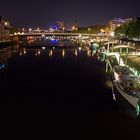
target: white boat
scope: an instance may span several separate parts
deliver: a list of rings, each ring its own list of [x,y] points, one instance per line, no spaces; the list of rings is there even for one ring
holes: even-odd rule
[[[140,104],[140,99],[139,101],[140,93],[140,82],[139,80],[128,67],[124,66],[114,66],[113,69],[112,77],[113,79],[113,83],[118,92],[122,97],[138,111],[137,113],[139,113],[140,107],[139,108]]]

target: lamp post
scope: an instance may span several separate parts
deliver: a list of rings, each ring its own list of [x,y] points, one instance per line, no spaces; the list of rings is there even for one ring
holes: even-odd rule
[[[33,31],[32,30],[32,28],[29,28],[29,32]]]
[[[76,27],[74,25],[72,28],[73,31],[73,33]]]
[[[63,32],[65,32],[65,28],[63,27],[62,31],[63,29]]]
[[[40,32],[40,28],[37,28],[37,32]]]
[[[9,24],[6,22],[3,24],[6,26]]]
[[[75,29],[77,34],[78,28],[76,27]]]
[[[91,29],[92,28],[88,28],[88,32],[90,33]]]
[[[73,26],[72,29],[75,30],[75,26]]]

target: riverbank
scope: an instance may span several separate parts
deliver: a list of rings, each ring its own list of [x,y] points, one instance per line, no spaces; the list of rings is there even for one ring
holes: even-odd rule
[[[18,42],[16,41],[9,41],[5,42],[0,42],[0,49],[1,49],[12,46],[18,44]]]

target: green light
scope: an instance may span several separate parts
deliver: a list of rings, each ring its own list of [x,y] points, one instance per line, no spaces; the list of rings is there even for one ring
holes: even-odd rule
[[[140,112],[140,108],[139,105],[137,105],[136,110],[137,116],[138,116]]]

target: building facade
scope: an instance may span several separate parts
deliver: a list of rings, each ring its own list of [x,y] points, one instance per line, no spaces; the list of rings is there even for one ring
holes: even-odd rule
[[[115,32],[115,29],[120,26],[124,24],[125,22],[125,20],[121,18],[115,18],[111,20],[110,20],[108,24],[109,32],[110,33]]]
[[[125,24],[127,24],[133,21],[133,18],[125,18],[127,19],[123,19],[125,20]]]
[[[62,21],[58,21],[57,24],[59,30],[64,30],[65,28],[65,23]]]
[[[11,40],[10,39],[10,30],[11,26],[9,21],[3,19],[3,17],[0,17],[0,41],[2,42]]]
[[[109,33],[115,32],[115,29],[118,27],[123,25],[124,24],[128,24],[134,20],[134,18],[124,18],[126,19],[118,18],[114,18],[114,19],[109,21],[108,25],[109,31]]]

